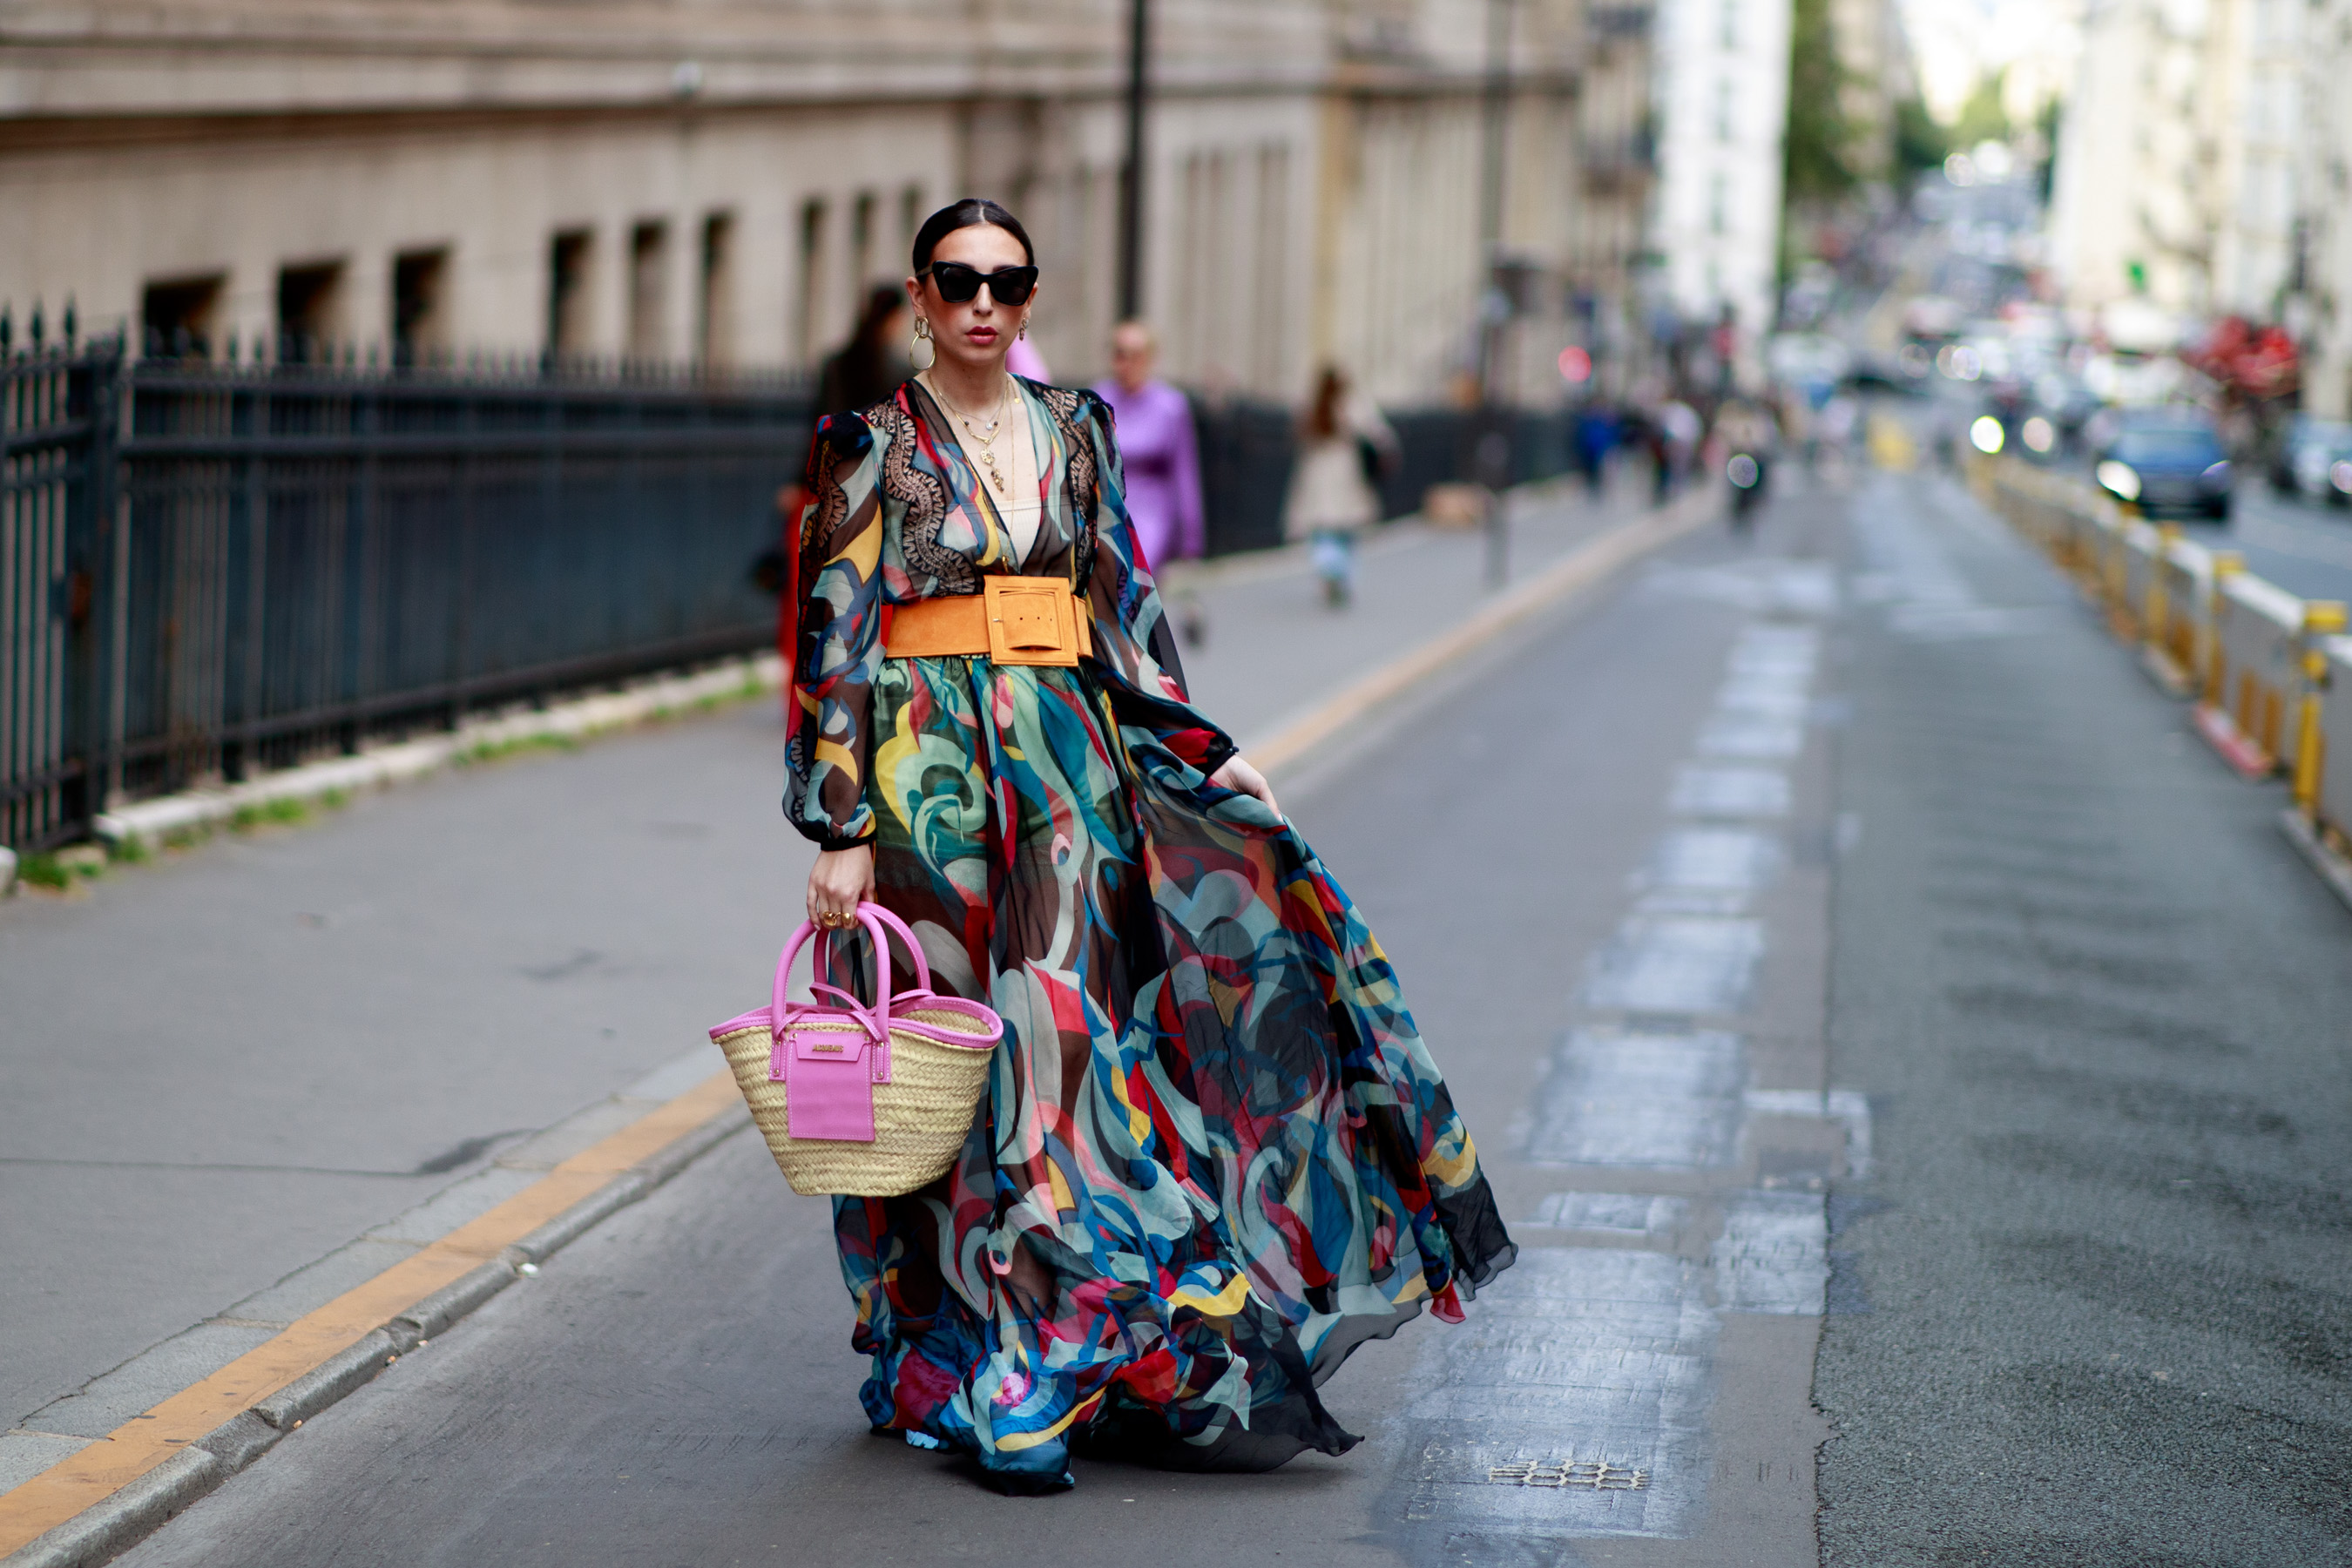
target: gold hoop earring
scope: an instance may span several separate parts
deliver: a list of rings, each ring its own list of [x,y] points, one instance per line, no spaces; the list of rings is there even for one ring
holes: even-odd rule
[[[909,360],[918,372],[928,370],[936,363],[937,353],[928,319],[919,314],[915,320],[913,330],[913,343],[910,348]]]

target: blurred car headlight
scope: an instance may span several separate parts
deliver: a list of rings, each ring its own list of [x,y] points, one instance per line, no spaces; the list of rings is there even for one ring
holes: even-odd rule
[[[2109,459],[2099,463],[2095,471],[2097,483],[2125,501],[2135,501],[2141,492],[2140,478],[2131,467],[2118,460]]]
[[[2048,418],[2037,415],[2027,419],[2022,426],[2021,437],[2025,446],[2037,454],[2048,454],[2055,444],[2055,428]]]
[[[2329,483],[2340,493],[2352,495],[2352,460],[2338,460],[2332,465],[2328,471]]]
[[[1731,484],[1742,489],[1753,488],[1760,479],[1761,468],[1753,457],[1746,453],[1738,453],[1730,458],[1727,466],[1727,477]]]
[[[2227,459],[2212,463],[2201,472],[2200,477],[2200,482],[2210,488],[2225,488],[2230,484],[2231,476],[2231,465]]]
[[[1999,454],[2005,443],[2005,432],[2000,420],[1989,415],[1978,417],[1970,426],[1969,437],[1972,445],[1979,451],[1989,455]]]

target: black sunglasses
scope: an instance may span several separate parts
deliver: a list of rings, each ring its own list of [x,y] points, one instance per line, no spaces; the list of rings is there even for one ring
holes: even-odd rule
[[[924,269],[942,300],[958,305],[974,300],[983,283],[987,285],[995,303],[1016,308],[1025,303],[1038,279],[1038,268],[1034,265],[1006,268],[985,275],[965,264],[943,261],[929,264]]]

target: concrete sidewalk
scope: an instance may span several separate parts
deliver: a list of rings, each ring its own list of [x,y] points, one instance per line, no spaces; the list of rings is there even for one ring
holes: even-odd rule
[[[559,1161],[708,1076],[718,1064],[699,1029],[758,999],[778,941],[797,917],[809,850],[775,820],[782,741],[771,701],[608,737],[574,757],[520,757],[369,797],[310,826],[236,835],[104,880],[88,899],[22,898],[0,907],[0,987],[9,1019],[0,1068],[0,1316],[11,1326],[0,1361],[0,1492],[16,1486],[530,1184]],[[1211,637],[1187,661],[1201,705],[1248,743],[1370,669],[1460,626],[1486,603],[1480,538],[1403,523],[1366,542],[1355,609],[1329,612],[1295,552],[1202,570]],[[1636,498],[1535,490],[1512,498],[1512,566],[1521,581],[1638,511]]]

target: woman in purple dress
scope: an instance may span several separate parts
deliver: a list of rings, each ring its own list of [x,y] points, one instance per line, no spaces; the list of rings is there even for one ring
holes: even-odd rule
[[[1182,570],[1170,571],[1177,562],[1197,559],[1206,551],[1197,440],[1189,398],[1154,375],[1158,343],[1148,325],[1132,320],[1118,324],[1111,340],[1112,375],[1094,388],[1114,414],[1128,482],[1127,505],[1144,559],[1159,578],[1162,598],[1173,611],[1187,644],[1197,647],[1205,637],[1205,616],[1196,596],[1182,584]]]

